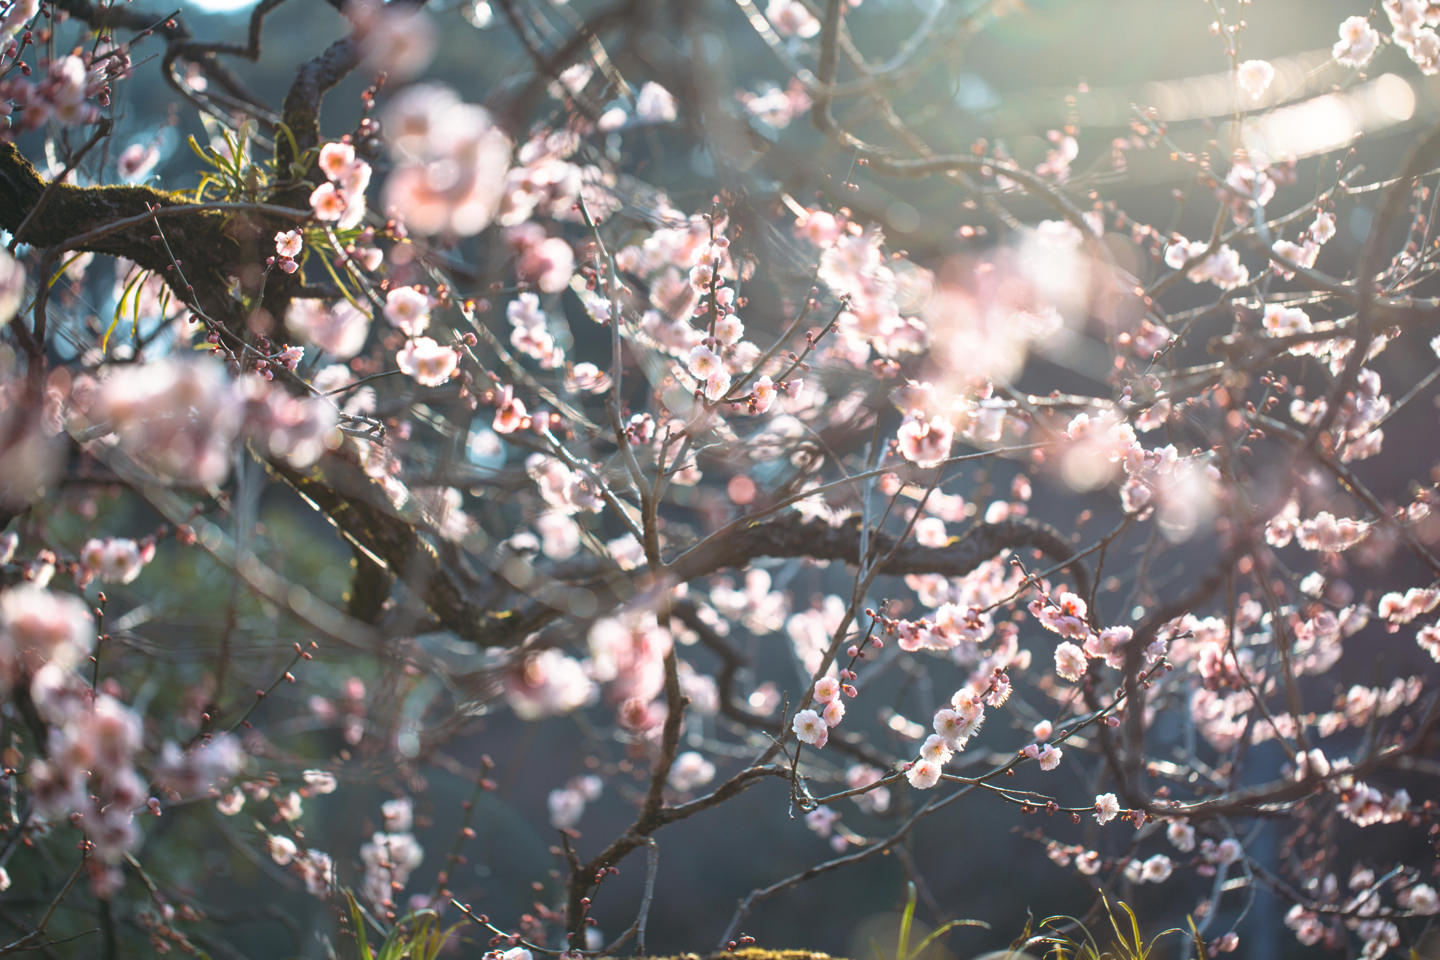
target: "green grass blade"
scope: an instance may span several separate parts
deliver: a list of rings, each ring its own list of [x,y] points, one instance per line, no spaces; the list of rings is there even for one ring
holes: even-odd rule
[[[354,928],[355,937],[359,946],[361,960],[374,960],[374,956],[368,943],[368,939],[365,932],[365,923],[359,905],[352,893],[348,889],[344,891],[349,907]]]
[[[901,916],[896,953],[896,960],[907,960],[911,957],[909,946],[914,915],[918,897],[916,885],[911,880],[907,885],[906,904]]]
[[[976,927],[988,930],[991,926],[983,921],[968,919],[957,919],[946,922],[926,936],[914,949],[914,956],[922,953],[930,944],[957,927]]]

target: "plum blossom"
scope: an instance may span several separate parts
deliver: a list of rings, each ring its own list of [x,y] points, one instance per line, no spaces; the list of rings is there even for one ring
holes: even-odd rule
[[[723,365],[717,354],[707,346],[698,345],[689,354],[689,368],[693,376],[702,381],[706,380],[714,374],[723,371]]]
[[[350,359],[360,352],[368,336],[371,318],[348,301],[340,300],[327,307],[323,300],[299,298],[291,301],[286,320],[288,326],[308,342],[342,360]]]
[[[766,17],[780,35],[809,39],[815,37],[820,31],[820,21],[814,17],[800,0],[770,0],[765,11]]]
[[[669,776],[669,785],[674,789],[681,792],[690,792],[703,787],[713,781],[716,774],[716,766],[697,751],[686,751],[676,757]]]
[[[1416,639],[1419,646],[1436,661],[1440,663],[1440,625],[1430,624],[1417,631]]]
[[[928,418],[917,412],[912,412],[898,428],[897,435],[899,450],[903,457],[921,467],[937,467],[949,456],[953,440],[953,426],[944,417]]]
[[[1236,82],[1240,89],[1252,100],[1259,100],[1269,88],[1275,76],[1274,67],[1266,60],[1253,59],[1242,62],[1238,67],[1236,73]]]
[[[658,83],[650,81],[642,85],[636,100],[636,115],[639,119],[648,123],[666,123],[674,121],[678,117],[676,100],[673,94]]]
[[[1064,637],[1072,639],[1086,637],[1090,631],[1087,619],[1088,607],[1084,599],[1069,591],[1062,591],[1054,601],[1048,602],[1039,598],[1032,603],[1031,609],[1043,627]],[[1057,664],[1060,658],[1057,650]]]
[[[1119,804],[1118,799],[1114,793],[1107,793],[1095,796],[1094,815],[1097,822],[1103,825],[1114,819],[1119,813]]]
[[[346,214],[348,207],[346,199],[333,183],[327,182],[315,188],[310,195],[309,202],[317,220],[331,222],[341,220]]]
[[[92,538],[80,550],[80,562],[87,572],[103,582],[120,583],[129,583],[135,580],[145,565],[154,555],[154,541],[148,542],[144,548],[129,538]]]
[[[1312,326],[1309,316],[1299,307],[1286,307],[1280,304],[1267,304],[1261,323],[1268,335],[1278,337],[1311,332]]]
[[[1163,854],[1155,854],[1141,863],[1139,873],[1139,882],[1156,883],[1162,883],[1170,877],[1173,871],[1173,861],[1167,856]]]
[[[1369,63],[1380,43],[1380,35],[1363,16],[1351,16],[1342,22],[1339,28],[1339,39],[1332,48],[1332,57],[1341,65],[1359,69],[1364,67]]]
[[[411,337],[419,336],[428,326],[430,318],[430,306],[428,294],[413,287],[397,287],[387,293],[384,312],[386,319],[393,325]]]
[[[414,337],[397,354],[397,363],[401,371],[412,377],[416,382],[424,386],[438,386],[448,382],[458,368],[459,356],[453,348],[441,345],[430,337]]]
[[[505,674],[504,695],[508,704],[522,720],[533,720],[548,716],[569,713],[594,700],[596,688],[580,662],[551,647],[523,658]]]
[[[829,727],[819,713],[812,709],[808,709],[797,712],[792,722],[792,730],[801,742],[822,748],[828,740]]]
[[[1396,625],[1409,623],[1417,617],[1434,609],[1440,602],[1440,588],[1411,588],[1403,594],[1394,591],[1384,594],[1377,605],[1376,610],[1377,615]]]
[[[509,434],[521,429],[528,419],[525,405],[522,400],[514,396],[512,387],[507,385],[503,389],[498,402],[492,427],[496,434]]]
[[[1195,849],[1196,841],[1195,829],[1189,823],[1182,821],[1174,821],[1169,824],[1166,832],[1167,838],[1176,849],[1181,852],[1190,852]]]
[[[817,681],[814,687],[814,700],[819,703],[826,704],[837,699],[840,695],[840,681],[832,676],[826,676]]]
[[[1086,671],[1088,663],[1084,650],[1072,642],[1066,641],[1057,646],[1054,656],[1057,674],[1063,679],[1073,682],[1078,681]]]
[[[923,759],[911,764],[906,773],[907,780],[914,789],[930,789],[936,786],[940,781],[942,773],[942,765],[933,761]]]
[[[568,786],[551,790],[547,798],[550,823],[554,828],[562,830],[574,828],[580,821],[586,805],[585,795],[578,790]]]
[[[1247,285],[1250,280],[1249,271],[1240,260],[1238,252],[1224,243],[1211,250],[1207,241],[1187,241],[1182,238],[1168,247],[1164,257],[1166,264],[1178,270],[1187,263],[1192,263],[1186,275],[1194,283],[1210,282],[1222,290],[1231,290]]]
[[[406,832],[385,833],[377,831],[360,849],[360,860],[364,867],[363,892],[369,901],[378,906],[393,903],[394,893],[406,884],[411,874],[423,862],[424,852],[412,833]]]
[[[919,754],[922,760],[929,761],[942,766],[950,760],[953,754],[950,740],[938,734],[932,734],[925,740],[920,749]]]
[[[390,100],[382,123],[396,165],[386,181],[384,199],[386,210],[394,210],[412,232],[429,235],[445,233],[468,237],[482,231],[497,215],[504,195],[511,156],[511,143],[482,107],[461,102],[452,90],[436,86],[413,83]]]
[[[88,605],[78,597],[52,592],[33,584],[22,584],[0,593],[0,689],[9,689],[21,670],[32,670],[48,662],[65,669],[75,666],[94,646],[94,623]]]
[[[1302,549],[1331,552],[1338,552],[1350,549],[1365,540],[1371,531],[1370,524],[1349,518],[1338,518],[1323,510],[1313,518],[1299,522],[1296,529],[1296,541]]]
[[[274,240],[277,254],[281,257],[293,259],[302,251],[303,239],[299,231],[291,230],[276,233]]]

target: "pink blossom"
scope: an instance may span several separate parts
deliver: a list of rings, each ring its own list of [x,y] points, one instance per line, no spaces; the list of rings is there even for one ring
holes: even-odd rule
[[[820,32],[820,23],[799,0],[770,0],[764,14],[781,36],[793,36],[805,39],[814,38]]]
[[[1063,591],[1055,601],[1048,603],[1038,599],[1032,605],[1032,610],[1037,616],[1041,625],[1047,629],[1068,638],[1082,638],[1088,635],[1089,627],[1087,619],[1088,609],[1086,602],[1076,594]]]
[[[832,676],[826,676],[817,681],[814,687],[814,700],[819,703],[828,703],[840,697],[840,682]]]
[[[906,772],[907,780],[914,789],[931,789],[939,783],[943,772],[941,764],[928,760],[921,759],[912,764]]]
[[[52,662],[63,668],[73,667],[94,645],[94,623],[87,604],[76,596],[54,593],[32,584],[22,584],[0,593],[0,686],[13,683],[19,670],[28,667],[34,669],[46,662]]]
[[[369,333],[370,317],[347,301],[341,300],[328,307],[321,300],[307,299],[292,300],[287,317],[287,325],[309,342],[342,360],[351,358],[360,352]]]
[[[901,456],[921,467],[937,467],[949,456],[953,438],[953,428],[949,421],[941,417],[930,419],[912,411],[896,432]]]
[[[1085,653],[1080,647],[1073,643],[1066,641],[1058,645],[1055,651],[1054,656],[1057,674],[1063,679],[1073,682],[1077,681],[1086,671],[1088,663]]]
[[[798,739],[802,742],[820,748],[824,746],[828,739],[828,726],[818,712],[812,709],[806,709],[796,713],[792,722],[792,729]]]
[[[1096,796],[1094,806],[1094,813],[1096,821],[1103,825],[1114,819],[1120,811],[1118,799],[1114,793],[1106,793]]]
[[[1240,89],[1252,100],[1259,100],[1269,88],[1275,76],[1275,69],[1268,61],[1253,59],[1242,62],[1238,67],[1236,73],[1236,82]]]
[[[316,218],[322,221],[338,221],[345,216],[347,209],[346,199],[333,183],[327,182],[318,187],[311,193],[309,201]]]
[[[421,290],[407,286],[394,288],[387,293],[384,314],[390,323],[412,337],[419,336],[428,326],[430,318],[430,304],[428,295]]]
[[[753,384],[750,405],[751,411],[756,414],[764,414],[770,409],[777,395],[777,390],[769,376],[761,376]]]
[[[527,420],[526,407],[521,399],[514,397],[512,388],[508,386],[503,390],[492,425],[495,432],[501,434],[510,434],[521,428]]]
[[[299,254],[302,248],[303,242],[301,233],[296,230],[277,232],[274,237],[276,251],[279,256],[287,258],[293,258]]]
[[[1332,48],[1332,57],[1342,65],[1358,69],[1367,66],[1379,45],[1380,36],[1364,16],[1351,16],[1342,22],[1339,28],[1339,39]]]
[[[422,386],[438,386],[447,382],[458,368],[458,355],[453,348],[440,345],[430,337],[417,337],[408,341],[396,356],[398,367]]]
[[[353,145],[346,142],[330,142],[321,147],[318,160],[318,166],[330,181],[339,181],[357,160]]]
[[[651,80],[642,85],[636,101],[636,116],[647,123],[666,123],[674,121],[678,116],[675,97],[664,87]]]

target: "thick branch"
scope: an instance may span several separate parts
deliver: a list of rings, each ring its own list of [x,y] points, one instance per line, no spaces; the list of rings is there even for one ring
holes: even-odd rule
[[[739,530],[707,550],[685,554],[667,569],[670,576],[682,583],[722,569],[745,566],[756,557],[838,560],[858,567],[861,536],[857,517],[837,528],[819,520],[806,520],[796,512]],[[872,555],[888,558],[878,572],[885,575],[937,574],[948,577],[962,577],[1005,550],[1034,548],[1057,563],[1067,563],[1076,554],[1072,545],[1053,526],[1023,517],[992,524],[975,524],[963,535],[938,548],[925,547],[911,540],[897,546],[893,537],[883,532],[871,532]],[[1082,595],[1089,593],[1089,573],[1078,561],[1067,568]]]

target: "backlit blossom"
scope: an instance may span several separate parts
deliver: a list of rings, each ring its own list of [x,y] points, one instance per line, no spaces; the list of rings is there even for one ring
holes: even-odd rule
[[[322,221],[338,221],[345,216],[347,209],[346,200],[333,183],[327,182],[318,187],[311,193],[309,201],[316,218]]]
[[[801,742],[812,745],[818,748],[824,746],[828,739],[828,726],[818,712],[812,709],[806,709],[796,713],[792,722],[792,729],[796,736]]]
[[[675,120],[678,114],[675,97],[662,86],[652,81],[648,81],[642,85],[636,101],[636,114],[639,119],[652,123],[667,123]]]
[[[1362,16],[1351,16],[1342,22],[1339,28],[1339,39],[1332,48],[1332,56],[1340,64],[1358,69],[1367,66],[1379,45],[1380,33],[1368,24],[1368,20]]]
[[[323,301],[312,299],[296,299],[291,301],[286,324],[298,335],[341,360],[350,359],[360,352],[369,333],[370,317],[347,301],[342,299],[327,307]]]
[[[453,348],[440,345],[430,337],[417,337],[408,341],[397,355],[397,362],[400,369],[424,386],[438,386],[447,382],[453,375],[458,367],[458,356]]]
[[[1288,307],[1278,304],[1268,304],[1263,315],[1262,324],[1267,334],[1278,337],[1310,332],[1312,328],[1309,316],[1302,309],[1295,307]]]
[[[1140,876],[1142,882],[1161,883],[1168,879],[1173,871],[1173,863],[1170,858],[1162,854],[1156,854],[1144,861],[1141,867]]]
[[[912,764],[906,773],[907,780],[914,789],[929,789],[935,787],[940,781],[942,773],[942,767],[939,763],[922,759]]]
[[[1183,821],[1174,821],[1167,826],[1166,835],[1172,845],[1180,852],[1190,852],[1195,849],[1196,841],[1195,829],[1189,824]]]
[[[834,676],[826,676],[817,681],[814,687],[814,700],[819,703],[828,703],[840,696],[840,683]]]
[[[420,335],[428,326],[430,318],[429,296],[422,291],[409,286],[394,288],[388,292],[384,309],[385,318],[393,325],[412,337]]]
[[[527,418],[526,408],[522,400],[514,396],[512,388],[507,386],[503,390],[492,425],[495,432],[501,434],[507,434],[512,433],[523,426]]]
[[[272,835],[267,838],[267,851],[274,863],[280,866],[287,866],[293,861],[297,852],[297,846],[291,838],[281,835]]]
[[[1275,69],[1268,61],[1255,59],[1242,62],[1238,67],[1236,73],[1236,82],[1240,89],[1252,100],[1259,100],[1269,88],[1275,76]]]
[[[732,382],[732,378],[729,372],[723,369],[717,369],[708,376],[704,383],[703,392],[706,399],[712,403],[720,402],[728,393]]]
[[[1440,663],[1440,626],[1432,624],[1421,628],[1417,632],[1416,638],[1418,645],[1436,661]]]
[[[1088,663],[1085,653],[1080,647],[1069,641],[1058,644],[1054,654],[1056,672],[1061,678],[1072,682],[1077,681],[1086,671]]]
[[[919,754],[922,759],[942,765],[950,760],[953,752],[949,741],[944,737],[938,734],[932,734],[925,740],[920,749]]]
[[[947,420],[939,417],[930,419],[914,412],[898,427],[897,438],[900,452],[903,457],[921,467],[933,467],[939,465],[949,456],[953,439],[953,428]]]
[[[750,405],[752,412],[759,414],[765,414],[771,407],[777,394],[776,388],[769,376],[761,376],[753,383]]]
[[[504,195],[512,144],[484,108],[461,102],[451,89],[423,84],[412,84],[390,99],[382,126],[396,163],[385,184],[385,208],[396,212],[411,231],[428,235],[447,233],[470,237],[486,227],[496,216]]]
[[[0,593],[0,689],[14,681],[16,673],[23,667],[37,668],[44,663],[53,662],[64,668],[73,667],[94,645],[94,622],[87,604],[80,598],[67,594],[55,593],[32,584],[22,584]]]
[[[820,21],[814,17],[800,0],[770,0],[764,13],[778,34],[785,36],[793,36],[805,39],[813,38],[820,32]]]
[[[1113,793],[1107,793],[1096,796],[1094,806],[1094,815],[1097,822],[1103,825],[1114,819],[1119,813],[1119,802],[1117,796]]]
[[[1059,597],[1048,603],[1038,599],[1032,605],[1032,609],[1043,627],[1068,638],[1082,638],[1088,634],[1089,630],[1087,619],[1088,608],[1086,602],[1076,594],[1067,591],[1060,593]]]
[[[282,257],[293,258],[301,252],[303,239],[299,231],[291,230],[277,233],[274,238],[277,254]]]
[[[718,356],[706,346],[701,345],[695,347],[689,354],[689,369],[696,378],[703,380],[707,379],[714,373],[722,369],[721,362]]]
[[[355,151],[353,145],[343,142],[330,142],[321,147],[318,159],[318,166],[331,181],[338,181],[354,163],[356,159]]]
[[[693,791],[705,786],[714,780],[716,773],[716,766],[697,751],[686,751],[677,756],[670,772],[669,783],[672,788],[684,792]]]

